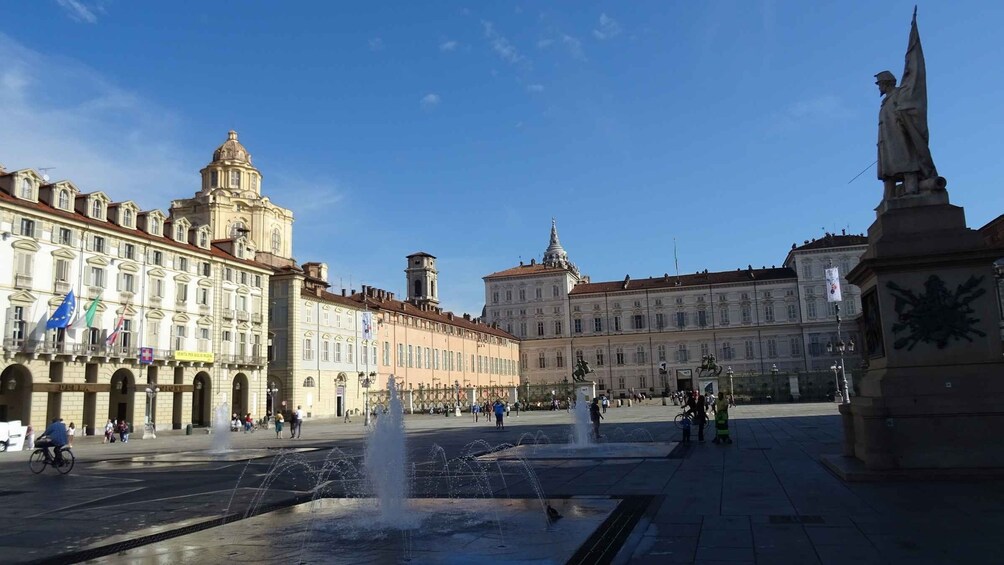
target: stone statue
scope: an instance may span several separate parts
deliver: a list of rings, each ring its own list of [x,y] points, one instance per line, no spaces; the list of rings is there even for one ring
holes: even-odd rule
[[[900,85],[896,87],[896,77],[889,71],[882,71],[874,76],[880,92],[884,96],[879,115],[878,151],[877,170],[878,178],[884,182],[884,199],[913,195],[944,189],[947,184],[944,178],[939,177],[930,152],[927,112],[926,67],[917,25],[915,7],[906,56],[905,67]]]

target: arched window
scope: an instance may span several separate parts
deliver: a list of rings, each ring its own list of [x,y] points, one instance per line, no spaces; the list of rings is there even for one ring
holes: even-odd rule
[[[240,180],[241,176],[239,171],[231,171],[231,184],[230,182],[232,188],[240,188]]]
[[[256,175],[252,174],[250,176],[250,181],[251,189],[255,191],[259,190],[258,189],[258,179]]]
[[[200,230],[199,241],[199,246],[204,248],[208,248],[209,244],[207,231],[203,229],[204,230]]]
[[[436,296],[435,289],[435,281],[431,281],[430,284],[430,294],[431,298]]]
[[[102,210],[103,210],[102,205],[102,201],[95,199],[92,203],[91,217],[96,219],[100,219],[103,217]]]
[[[314,377],[306,377],[303,383],[303,388],[308,388],[315,387],[315,382],[313,378]]]
[[[125,209],[123,212],[123,220],[122,222],[124,226],[132,227],[133,223],[133,212],[129,209]]]
[[[231,238],[235,238],[241,236],[246,230],[244,223],[240,221],[236,221],[231,225],[230,236]]]
[[[70,206],[69,201],[69,191],[65,190],[60,190],[58,197],[58,202],[57,204],[58,208],[65,210],[69,210]]]
[[[238,243],[236,247],[236,256],[239,258],[243,258],[244,252],[244,248],[243,244]]]
[[[32,184],[28,178],[23,178],[21,185],[21,197],[27,199],[32,198]]]
[[[271,248],[273,255],[279,255],[281,247],[281,236],[278,227],[272,231]]]
[[[211,171],[210,188],[214,188],[218,187],[219,182],[218,181],[218,171],[214,170],[215,171]]]
[[[179,225],[176,228],[175,240],[179,241],[185,241],[185,229],[183,225]]]
[[[414,283],[414,296],[417,298],[422,296],[422,284],[421,280],[415,280]]]
[[[149,224],[150,228],[149,230],[151,234],[159,235],[160,231],[159,221],[155,218],[151,219]]]

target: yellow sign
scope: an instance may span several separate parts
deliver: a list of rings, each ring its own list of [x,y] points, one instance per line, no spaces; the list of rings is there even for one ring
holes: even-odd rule
[[[174,359],[178,361],[187,361],[209,363],[214,362],[214,353],[210,352],[186,351],[179,350],[174,352]]]

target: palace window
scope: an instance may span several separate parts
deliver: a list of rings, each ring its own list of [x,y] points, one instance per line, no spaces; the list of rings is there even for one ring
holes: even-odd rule
[[[60,190],[59,192],[57,205],[59,209],[65,210],[70,210],[69,195],[69,190]]]
[[[605,360],[604,355],[604,351],[601,349],[597,349],[595,358],[596,360],[596,365],[599,367],[603,367]]]
[[[615,363],[618,365],[624,365],[625,362],[624,357],[624,353],[623,348],[619,347],[615,349]]]
[[[128,209],[123,209],[122,216],[122,225],[128,227],[133,227],[134,218],[132,210]]]
[[[230,184],[232,188],[240,188],[240,184],[241,176],[239,171],[231,171],[230,176]]]
[[[31,199],[33,195],[33,186],[30,180],[26,178],[22,179],[20,197],[26,199]]]
[[[538,365],[540,369],[545,369],[546,367],[546,357],[544,352],[540,352],[538,358]]]
[[[594,317],[594,332],[602,332],[602,318],[598,317]]]
[[[678,348],[677,355],[677,362],[684,363],[688,362],[688,352],[687,348],[685,344],[680,344]]]

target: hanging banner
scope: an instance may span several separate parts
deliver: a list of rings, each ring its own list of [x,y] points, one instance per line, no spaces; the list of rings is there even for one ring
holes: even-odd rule
[[[840,279],[837,267],[825,269],[825,276],[827,288],[827,298],[828,302],[841,302],[842,298],[840,284]]]
[[[371,341],[375,339],[373,328],[372,312],[366,311],[362,315],[362,340]]]

